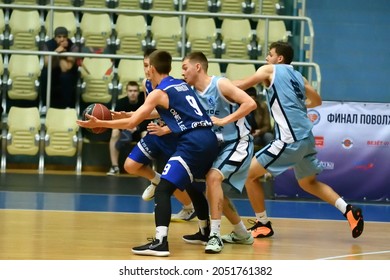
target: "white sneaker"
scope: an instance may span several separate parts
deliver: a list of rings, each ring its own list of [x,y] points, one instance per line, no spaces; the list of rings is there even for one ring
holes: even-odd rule
[[[118,175],[120,174],[120,170],[119,167],[115,166],[111,167],[110,169],[106,174],[106,175],[113,176]]]
[[[205,248],[205,253],[213,254],[220,253],[222,250],[224,246],[222,239],[218,236],[217,235],[213,235],[209,237],[209,239]]]
[[[230,234],[224,235],[221,236],[222,241],[227,243],[236,244],[241,244],[250,245],[254,243],[254,239],[250,232],[248,232],[246,236],[241,236],[237,235],[233,230]]]
[[[155,184],[151,183],[145,190],[142,195],[142,199],[146,201],[149,201],[153,199],[154,198],[155,190],[157,186]]]
[[[196,214],[194,208],[187,209],[183,208],[181,211],[176,214],[172,215],[171,220],[172,221],[189,221],[195,217],[196,217]]]

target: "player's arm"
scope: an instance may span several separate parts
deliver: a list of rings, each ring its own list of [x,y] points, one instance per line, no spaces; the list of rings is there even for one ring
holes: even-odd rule
[[[320,106],[322,103],[322,99],[318,93],[310,84],[307,80],[307,79],[303,77],[304,81],[305,88],[307,100],[306,101],[306,107],[309,108],[314,108],[312,107]]]
[[[243,90],[245,90],[258,84],[264,84],[265,86],[269,86],[272,80],[273,73],[274,69],[273,65],[268,64],[260,67],[253,75],[243,79],[237,80],[232,81],[233,84]]]
[[[167,108],[168,104],[168,99],[167,95],[159,90],[155,90],[148,95],[143,105],[142,105],[133,113],[131,117],[113,120],[100,120],[95,117],[90,115],[85,116],[89,119],[86,121],[77,120],[77,124],[83,127],[89,128],[102,127],[110,128],[127,129],[132,129],[139,125],[142,121],[148,118],[155,107],[159,105]]]
[[[238,120],[248,115],[251,111],[255,110],[257,106],[256,103],[247,93],[235,86],[233,84],[230,80],[223,78],[218,81],[218,85],[221,92],[224,97],[231,102],[239,104],[239,108],[231,114],[221,119],[213,116],[211,118],[214,125],[223,126],[227,124]]]

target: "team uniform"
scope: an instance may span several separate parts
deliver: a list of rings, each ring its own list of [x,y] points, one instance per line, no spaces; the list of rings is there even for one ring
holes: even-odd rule
[[[293,167],[297,179],[301,179],[308,176],[320,173],[322,169],[319,161],[316,157],[316,153],[314,139],[312,132],[312,124],[307,115],[307,109],[305,105],[306,94],[302,74],[297,71],[290,65],[279,65],[274,65],[274,76],[270,85],[266,90],[266,97],[270,112],[275,121],[275,140],[270,143],[255,154],[258,161],[264,168],[274,176],[279,175],[289,168]],[[288,75],[289,79],[284,78]]]
[[[250,133],[251,128],[246,118],[244,117],[236,121],[223,126],[213,126],[213,130],[216,135],[219,142],[220,148],[218,156],[211,168],[216,169],[224,176],[224,181],[228,183],[233,187],[242,192],[244,187],[253,153],[254,148],[253,143],[253,138]],[[220,91],[218,86],[218,82],[222,77],[213,76],[210,83],[203,93],[195,90],[202,106],[205,108],[209,116],[214,116],[219,118],[223,118],[238,110],[239,104],[233,103],[226,99]]]
[[[150,164],[154,160],[162,157],[163,163],[167,162],[169,158],[174,152],[176,148],[177,144],[177,139],[176,135],[172,133],[161,136],[154,135],[149,133],[147,133],[137,144],[130,153],[128,157],[133,160],[139,163],[146,165]],[[146,94],[149,94],[153,89],[151,82],[147,79],[145,83],[145,88]]]
[[[168,76],[162,80],[156,88],[162,90],[168,94],[169,100],[169,108],[165,109],[160,107],[156,108],[160,116],[173,133],[177,138],[176,149],[169,159],[162,174],[161,178],[165,179],[173,184],[178,188],[182,190],[191,185],[194,179],[203,179],[210,168],[218,152],[218,142],[215,135],[211,129],[212,125],[212,121],[205,110],[200,103],[196,95],[189,85],[181,80]]]

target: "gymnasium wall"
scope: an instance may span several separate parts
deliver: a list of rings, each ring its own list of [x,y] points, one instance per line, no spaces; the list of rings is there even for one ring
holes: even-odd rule
[[[321,66],[322,82],[321,93],[324,100],[337,101],[380,102],[390,102],[390,38],[389,34],[390,18],[390,0],[382,0],[369,1],[363,0],[335,0],[319,1],[307,0],[306,5],[306,15],[312,19],[315,33],[314,50],[314,61]]]

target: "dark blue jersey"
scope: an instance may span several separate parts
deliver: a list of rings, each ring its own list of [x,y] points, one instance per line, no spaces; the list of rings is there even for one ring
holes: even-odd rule
[[[156,88],[167,93],[169,98],[169,108],[167,109],[160,107],[156,108],[161,117],[173,133],[178,134],[199,127],[212,127],[213,125],[211,120],[207,113],[200,103],[195,93],[187,83],[182,80],[171,78],[173,77],[169,76],[164,78]]]

